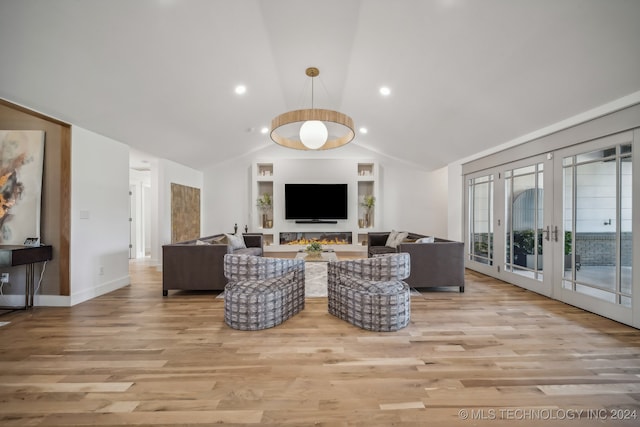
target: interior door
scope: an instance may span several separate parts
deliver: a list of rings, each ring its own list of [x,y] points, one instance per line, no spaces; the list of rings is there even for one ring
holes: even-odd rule
[[[627,324],[632,324],[632,302],[633,292],[632,269],[633,256],[632,221],[632,161],[633,132],[625,132],[557,151],[555,157],[554,171],[559,178],[556,185],[558,189],[555,200],[555,222],[560,228],[560,238],[563,255],[555,270],[554,298]]]
[[[129,224],[129,259],[136,258],[137,252],[137,241],[136,237],[137,235],[136,230],[137,226],[136,215],[136,208],[137,198],[136,187],[133,185],[129,185],[129,219],[128,217]]]

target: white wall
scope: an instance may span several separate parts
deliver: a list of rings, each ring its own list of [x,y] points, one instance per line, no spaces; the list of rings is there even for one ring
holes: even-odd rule
[[[119,288],[129,283],[128,262],[129,227],[128,217],[129,165],[129,149],[126,145],[73,125],[72,129],[71,178],[71,239],[70,306]]]
[[[463,188],[462,163],[452,163],[447,166],[448,184],[448,238],[452,240],[463,241],[463,196],[464,192]]]
[[[432,172],[414,169],[398,162],[382,160],[381,172],[382,180],[381,198],[383,213],[383,230],[403,230],[446,238],[448,221],[447,214],[447,193],[448,179],[446,167]]]
[[[232,233],[234,224],[238,224],[239,231],[244,231],[245,224],[250,225],[249,214],[250,205],[251,185],[250,177],[251,171],[251,158],[244,158],[240,160],[225,162],[204,171],[203,176],[204,185],[203,204],[203,210],[204,214],[202,223],[203,237],[223,232]]]
[[[162,256],[162,245],[171,243],[171,183],[197,188],[201,189],[201,235],[203,230],[202,223],[202,215],[206,213],[203,209],[203,173],[180,164],[164,159],[151,160],[151,199],[150,203],[151,209],[151,263],[160,265]]]
[[[446,237],[447,231],[448,177],[446,168],[431,172],[418,169],[414,166],[381,155],[353,143],[341,148],[322,152],[302,151],[283,148],[271,143],[264,149],[240,158],[218,164],[204,170],[204,210],[203,227],[204,235],[233,231],[234,222],[238,224],[239,230],[243,230],[245,224],[250,224],[250,210],[255,202],[248,196],[251,192],[251,165],[256,162],[295,161],[301,159],[325,159],[328,166],[324,171],[330,179],[325,182],[335,181],[334,174],[342,170],[338,167],[331,169],[331,160],[373,160],[379,163],[379,179],[380,191],[377,206],[382,209],[381,224],[376,218],[376,229],[381,230],[399,229]],[[337,166],[342,165],[341,161],[335,161]]]

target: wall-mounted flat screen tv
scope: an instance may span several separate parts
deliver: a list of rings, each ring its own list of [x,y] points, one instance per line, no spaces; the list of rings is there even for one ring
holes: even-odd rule
[[[348,218],[348,199],[347,184],[285,184],[285,219],[292,220],[335,220]]]

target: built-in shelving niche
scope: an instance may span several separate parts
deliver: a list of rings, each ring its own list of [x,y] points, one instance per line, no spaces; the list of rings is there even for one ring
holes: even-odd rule
[[[282,234],[297,234],[302,232],[321,233],[344,233],[348,235],[349,244],[328,245],[338,250],[344,248],[348,250],[362,250],[366,245],[368,233],[375,230],[380,220],[380,200],[378,180],[378,164],[374,161],[367,161],[353,162],[351,166],[343,169],[344,181],[355,188],[356,200],[350,201],[350,216],[355,212],[356,218],[351,217],[346,221],[339,221],[337,226],[323,225],[313,225],[307,230],[295,229],[296,225],[284,220],[283,205],[284,194],[280,194],[287,179],[279,175],[279,168],[288,168],[288,162],[296,162],[295,158],[286,160],[265,161],[254,163],[252,170],[253,204],[251,218],[251,231],[262,232],[268,249],[289,250],[302,245],[286,245],[279,242]],[[273,202],[272,210],[266,212],[261,211],[257,205],[257,199],[266,193],[271,194]],[[376,201],[375,206],[369,211],[362,205],[366,196],[374,196]],[[265,213],[268,221],[262,221]],[[321,227],[334,227],[329,230]]]

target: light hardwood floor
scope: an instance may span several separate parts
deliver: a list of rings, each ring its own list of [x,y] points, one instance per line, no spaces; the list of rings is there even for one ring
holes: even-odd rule
[[[432,290],[412,298],[411,324],[394,334],[363,331],[327,314],[327,298],[309,298],[304,311],[276,328],[255,332],[234,331],[223,323],[223,301],[208,293],[177,292],[162,298],[160,273],[143,264],[131,263],[132,285],[71,308],[41,308],[0,316],[0,322],[11,322],[0,328],[0,426],[209,425],[222,422],[231,424],[306,425],[424,425],[463,426],[640,425],[640,331],[475,273],[467,272],[465,293]]]

